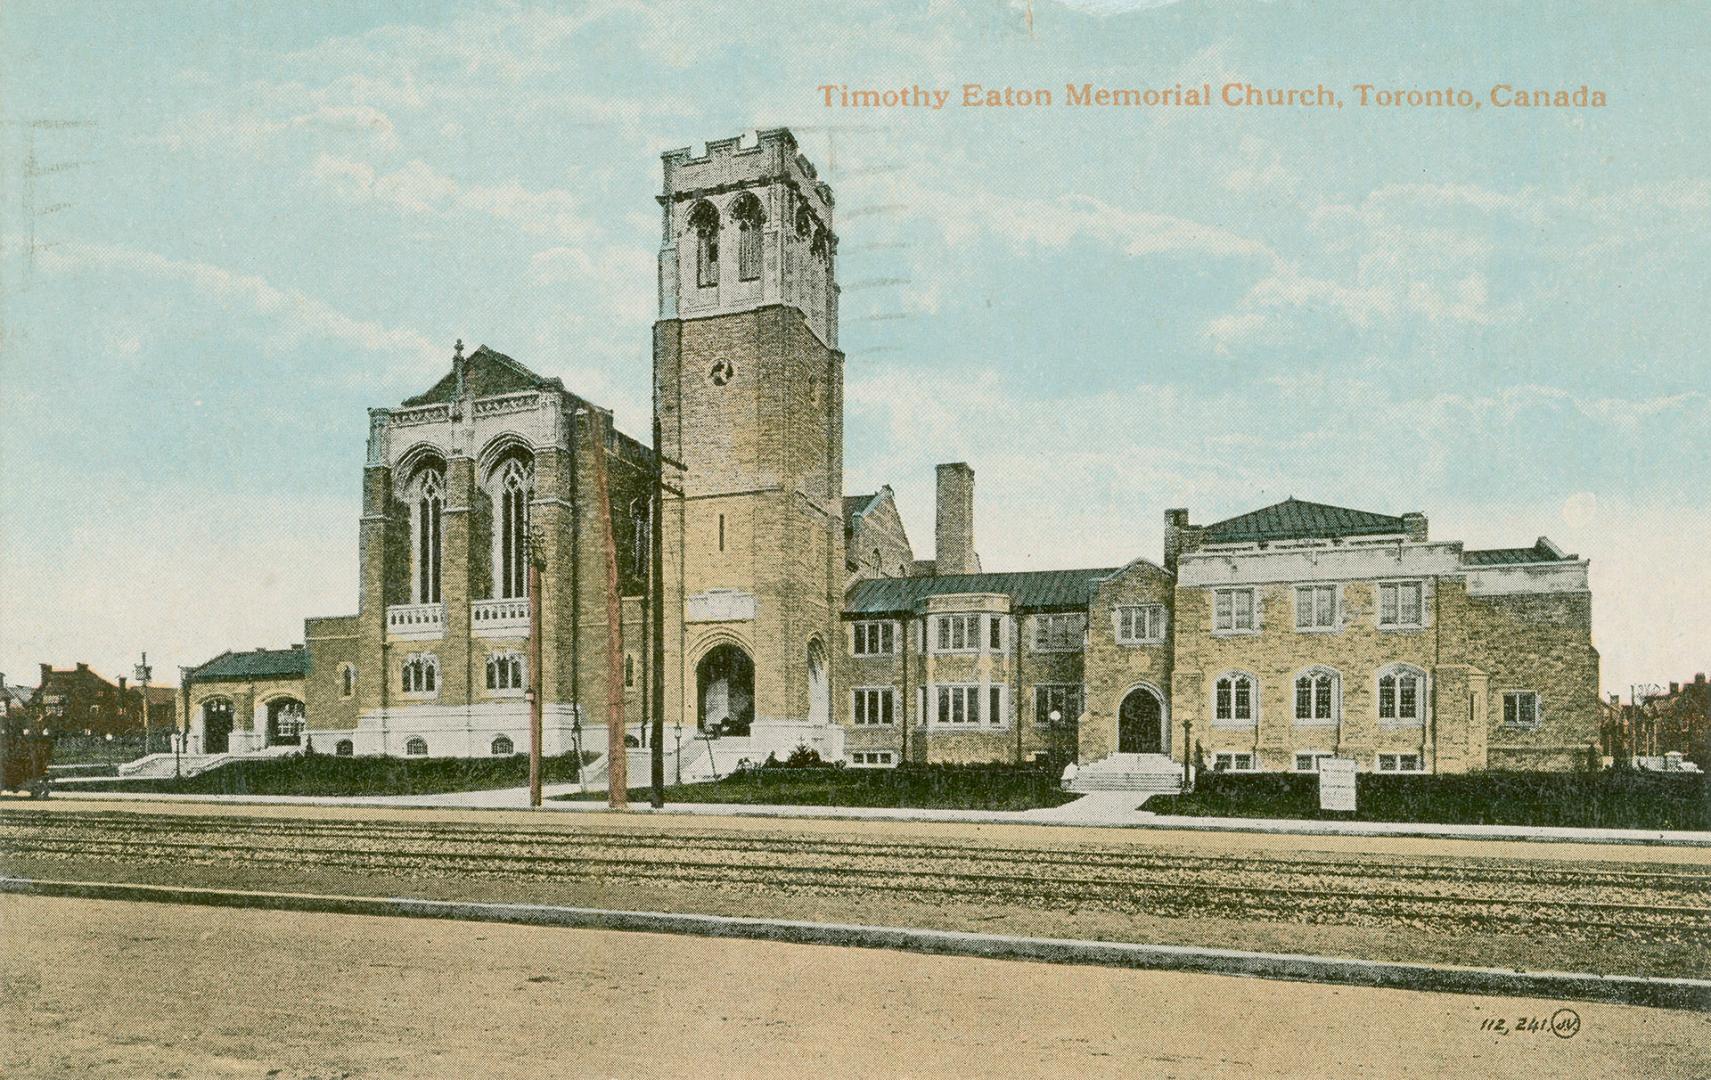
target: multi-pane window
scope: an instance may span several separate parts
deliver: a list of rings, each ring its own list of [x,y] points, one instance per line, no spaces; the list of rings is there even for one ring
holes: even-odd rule
[[[1336,704],[1337,678],[1333,673],[1325,671],[1311,671],[1298,676],[1295,683],[1295,719],[1298,723],[1329,722],[1336,718]]]
[[[1081,613],[1038,614],[1034,619],[1034,651],[1069,651],[1081,648],[1085,640],[1086,616]]]
[[[894,721],[894,692],[890,687],[882,688],[858,688],[853,691],[853,720],[856,725],[891,725]]]
[[[1004,621],[1003,616],[991,615],[988,619],[988,649],[994,653],[1003,651],[1004,645],[1004,635],[1003,631]]]
[[[1248,772],[1257,771],[1258,765],[1257,755],[1251,752],[1220,752],[1213,754],[1213,772]]]
[[[1082,711],[1083,687],[1079,684],[1058,684],[1054,685],[1036,685],[1035,690],[1035,724],[1042,727],[1053,726],[1052,713],[1058,713],[1057,726],[1075,726]]]
[[[530,511],[533,479],[531,470],[523,461],[512,459],[506,463],[499,474],[496,504],[498,519],[496,531],[498,583],[497,597],[502,598],[520,598],[527,595],[527,577]]]
[[[1301,630],[1315,630],[1334,629],[1337,625],[1337,587],[1333,585],[1296,586],[1296,629]]]
[[[519,690],[524,688],[522,656],[516,653],[491,654],[486,660],[486,687],[490,690]]]
[[[1377,756],[1378,772],[1424,772],[1422,756],[1418,753],[1381,753]]]
[[[1256,628],[1255,609],[1255,591],[1249,588],[1215,590],[1214,601],[1214,629],[1220,631],[1251,631]]]
[[[1145,605],[1122,606],[1117,609],[1117,638],[1120,643],[1129,644],[1162,642],[1165,634],[1165,609],[1163,605],[1151,604]]]
[[[936,617],[936,652],[952,652],[979,651],[982,616],[976,614],[961,615],[942,615]]]
[[[1539,694],[1531,691],[1511,691],[1503,694],[1503,725],[1509,727],[1528,729],[1536,728],[1540,722]]]
[[[1327,752],[1308,752],[1295,754],[1295,772],[1318,772],[1321,762],[1334,756]]]
[[[1214,721],[1232,724],[1251,724],[1254,720],[1254,707],[1255,691],[1253,679],[1246,675],[1227,675],[1219,678],[1214,685]]]
[[[437,659],[428,655],[414,654],[405,660],[402,671],[402,688],[405,693],[431,693],[436,691],[438,679]]]
[[[1378,683],[1378,716],[1381,721],[1397,723],[1417,723],[1423,721],[1424,677],[1420,672],[1409,669],[1399,669],[1382,673]]]
[[[893,764],[894,758],[892,751],[854,751],[850,756],[852,765],[863,767],[882,766],[888,766]]]
[[[1423,583],[1418,581],[1380,583],[1379,588],[1379,626],[1384,627],[1418,627],[1423,625]]]
[[[937,706],[936,721],[942,725],[976,725],[980,723],[980,687],[976,685],[959,685],[955,686],[938,686],[937,691]]]
[[[871,621],[853,623],[853,651],[855,656],[865,656],[888,655],[894,652],[894,623],[886,621]]]
[[[490,746],[490,753],[495,756],[511,756],[514,752],[514,742],[506,736],[501,735],[494,738]]]
[[[415,506],[412,513],[416,570],[413,586],[415,591],[414,602],[420,604],[436,604],[441,602],[442,519],[444,504],[444,483],[439,471],[423,470],[417,482]]]
[[[415,735],[407,740],[405,746],[405,752],[407,756],[428,756],[428,747],[425,739]]]

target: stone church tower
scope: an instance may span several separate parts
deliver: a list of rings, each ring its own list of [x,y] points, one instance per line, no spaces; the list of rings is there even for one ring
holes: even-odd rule
[[[760,131],[755,146],[743,147],[738,139],[710,141],[702,158],[681,149],[664,154],[663,241],[659,265],[660,316],[654,330],[654,393],[664,455],[684,466],[666,472],[683,496],[666,498],[663,526],[667,716],[736,737],[751,736],[759,753],[805,741],[831,753],[835,658],[843,647],[840,619],[845,570],[842,506],[843,354],[838,351],[833,198],[786,129]]]

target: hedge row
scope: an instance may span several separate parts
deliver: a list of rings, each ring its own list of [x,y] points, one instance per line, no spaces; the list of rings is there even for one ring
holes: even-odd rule
[[[196,776],[181,779],[117,780],[98,784],[79,784],[79,790],[102,790],[243,795],[357,796],[423,794],[515,787],[528,783],[528,755],[482,758],[341,757],[318,754],[232,762]],[[543,779],[548,782],[575,781],[577,773],[574,755],[543,758]]]
[[[1317,775],[1286,773],[1238,774],[1201,774],[1194,793],[1151,798],[1145,808],[1156,813],[1246,817],[1313,818],[1352,818],[1356,820],[1577,827],[1711,830],[1711,775],[1669,774],[1630,770],[1609,770],[1595,773],[1500,772],[1417,776],[1362,774],[1357,776],[1357,809],[1353,815],[1319,811]]]

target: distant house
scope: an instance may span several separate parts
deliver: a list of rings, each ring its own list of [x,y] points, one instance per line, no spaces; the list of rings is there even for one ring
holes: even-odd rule
[[[10,717],[24,714],[34,696],[34,689],[27,687],[19,686],[8,683],[4,674],[0,674],[0,717]]]
[[[142,734],[145,724],[144,693],[121,676],[115,682],[92,670],[86,662],[78,662],[70,669],[57,669],[46,663],[40,665],[40,685],[22,706],[8,702],[8,709],[28,707],[48,733],[68,735],[118,736]],[[177,723],[176,689],[171,686],[148,686],[147,726],[154,731],[170,731]]]

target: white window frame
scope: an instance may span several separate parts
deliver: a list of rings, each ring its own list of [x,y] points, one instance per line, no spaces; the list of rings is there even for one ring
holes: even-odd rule
[[[896,687],[888,686],[862,686],[851,689],[851,724],[863,727],[894,726],[899,706]],[[871,718],[876,711],[881,719]]]
[[[490,652],[485,659],[483,681],[487,693],[495,697],[511,697],[522,696],[526,691],[528,684],[528,674],[526,660],[522,653],[515,651]]]
[[[1337,633],[1342,627],[1342,599],[1340,586],[1334,583],[1310,583],[1294,585],[1295,631],[1302,633]],[[1325,611],[1320,601],[1329,596],[1329,611]]]
[[[1422,774],[1426,771],[1424,757],[1420,751],[1398,751],[1396,752],[1381,752],[1376,755],[1375,764],[1375,771],[1382,773],[1405,774]],[[1411,768],[1402,768],[1402,758],[1413,758],[1415,767]],[[1390,765],[1386,768],[1386,759],[1390,759]]]
[[[1261,771],[1259,755],[1254,751],[1218,751],[1213,754],[1212,772],[1248,773]],[[1246,765],[1241,765],[1239,759],[1246,759]]]
[[[1297,750],[1292,753],[1292,771],[1299,773],[1318,773],[1320,760],[1336,757],[1334,753],[1325,751],[1313,750]],[[1304,756],[1312,760],[1309,768],[1301,768],[1301,760]]]
[[[1168,615],[1166,605],[1157,603],[1119,605],[1114,612],[1114,632],[1117,643],[1125,645],[1161,644],[1166,639]]]
[[[895,767],[895,753],[890,750],[865,750],[850,752],[850,763],[852,767],[861,768],[886,768]]]
[[[982,613],[954,613],[933,615],[932,630],[932,653],[937,654],[968,654],[981,652],[983,647],[984,617]],[[961,645],[953,644],[959,640],[963,641]]]
[[[1007,635],[1005,626],[1006,616],[999,614],[987,615],[986,642],[989,651],[994,654],[1001,654],[1007,651]]]
[[[934,684],[931,722],[933,726],[954,730],[979,730],[984,726],[982,713],[984,707],[985,687],[978,683],[960,684]],[[955,719],[959,712],[960,703],[962,719]]]
[[[1385,728],[1419,728],[1425,725],[1429,708],[1428,679],[1426,671],[1411,664],[1393,664],[1379,670],[1374,683],[1374,705],[1378,723]],[[1415,716],[1402,715],[1402,681],[1405,677],[1415,680]],[[1385,694],[1384,681],[1387,677],[1395,680],[1390,716],[1385,716]]]
[[[1500,726],[1506,730],[1517,731],[1535,731],[1543,726],[1543,707],[1542,696],[1538,691],[1527,689],[1513,689],[1503,691],[1502,696]],[[1532,698],[1532,718],[1530,722],[1510,721],[1509,716],[1509,699]]]
[[[1290,684],[1291,715],[1295,726],[1334,726],[1341,722],[1342,695],[1340,674],[1334,669],[1320,665],[1308,668],[1296,673]],[[1308,717],[1300,716],[1300,683],[1302,679],[1310,680]],[[1321,691],[1329,696],[1324,700],[1326,716],[1320,716]],[[1328,679],[1330,686],[1321,688],[1322,679]]]
[[[1033,653],[1061,653],[1082,651],[1085,647],[1087,622],[1087,615],[1082,612],[1052,612],[1032,615],[1033,625],[1030,637]]]
[[[1213,634],[1217,636],[1256,634],[1261,628],[1259,591],[1251,586],[1214,588],[1212,594]],[[1237,601],[1240,596],[1246,596],[1246,625],[1239,616]]]
[[[1244,671],[1226,671],[1218,674],[1212,681],[1209,712],[1211,725],[1218,728],[1251,729],[1257,726],[1260,713],[1260,681],[1256,676]],[[1248,684],[1248,701],[1250,716],[1246,718],[1236,717],[1236,684],[1238,680],[1246,680]],[[1218,714],[1219,702],[1219,683],[1230,681],[1230,717],[1221,719]]]
[[[897,624],[890,620],[863,620],[852,623],[852,655],[859,657],[893,656],[896,651]]]
[[[1418,630],[1427,626],[1428,593],[1425,579],[1399,579],[1378,582],[1375,586],[1375,617],[1379,630]],[[1412,587],[1418,590],[1418,620],[1411,622],[1402,619],[1402,589]],[[1393,592],[1395,613],[1391,620],[1386,620],[1386,590]]]
[[[412,653],[407,655],[401,668],[401,692],[405,697],[425,699],[438,697],[442,683],[440,666],[436,655],[428,653]],[[412,669],[413,665],[421,665],[419,678],[412,680]],[[413,681],[418,683],[416,687],[411,686]]]

